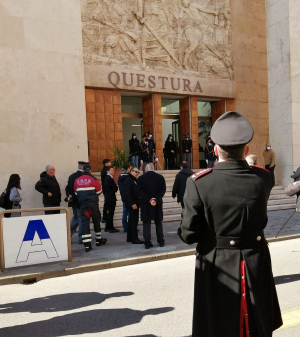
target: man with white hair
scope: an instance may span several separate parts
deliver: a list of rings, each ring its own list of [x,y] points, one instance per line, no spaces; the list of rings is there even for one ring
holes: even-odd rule
[[[143,230],[145,249],[153,247],[151,240],[151,221],[154,220],[156,228],[157,241],[160,247],[165,247],[165,242],[163,232],[163,227],[162,223],[163,217],[163,197],[166,191],[166,185],[165,180],[163,176],[154,172],[154,167],[152,163],[146,165],[145,171],[146,173],[139,178],[137,183],[138,191],[140,197],[141,219],[143,222]]]
[[[48,207],[59,207],[61,202],[61,193],[59,184],[56,179],[55,174],[55,170],[54,166],[49,164],[48,166],[47,164],[45,171],[40,174],[40,180],[36,183],[35,188],[37,191],[43,194],[43,204],[45,208]],[[58,210],[52,210],[48,211],[45,211],[45,214],[58,214],[61,212]]]

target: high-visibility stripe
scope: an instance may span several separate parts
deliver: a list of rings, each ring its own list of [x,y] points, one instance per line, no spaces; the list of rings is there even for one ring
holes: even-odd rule
[[[86,239],[82,240],[83,243],[90,242],[93,240],[91,239]]]
[[[101,235],[101,232],[95,232],[95,235]]]
[[[87,235],[82,235],[82,239],[83,238],[91,237],[91,234],[85,234]]]
[[[95,190],[95,187],[87,187],[85,188],[77,188],[76,190],[77,192],[80,191]]]

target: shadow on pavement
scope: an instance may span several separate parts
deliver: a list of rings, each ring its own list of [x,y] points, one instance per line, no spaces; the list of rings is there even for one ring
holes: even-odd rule
[[[274,277],[275,283],[277,285],[293,282],[298,281],[300,280],[300,274],[292,274],[290,275],[285,275]]]
[[[119,292],[108,294],[103,294],[95,292],[83,292],[81,293],[70,293],[48,296],[33,299],[21,302],[10,303],[4,304],[0,304],[0,314],[10,313],[27,312],[34,313],[67,311],[102,303],[107,299],[117,297],[130,296],[135,294],[131,292]]]
[[[0,336],[3,337],[37,336],[42,337],[54,337],[70,335],[76,335],[94,333],[98,333],[139,323],[146,315],[156,315],[166,313],[174,310],[174,307],[164,307],[160,308],[156,308],[143,311],[124,308],[125,309],[106,309],[92,310],[74,313],[52,318],[48,320],[29,323],[22,325],[17,325],[10,327],[0,329]],[[145,335],[150,336],[154,335]]]

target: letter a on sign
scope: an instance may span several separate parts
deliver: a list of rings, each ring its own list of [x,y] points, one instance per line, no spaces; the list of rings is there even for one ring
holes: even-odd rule
[[[23,262],[27,262],[28,258],[29,258],[29,254],[32,254],[44,252],[49,259],[53,258],[57,258],[58,256],[57,252],[50,237],[46,228],[42,220],[30,220],[27,227],[17,258],[16,263]]]

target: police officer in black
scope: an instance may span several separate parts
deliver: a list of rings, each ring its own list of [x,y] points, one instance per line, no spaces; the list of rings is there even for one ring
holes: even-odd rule
[[[182,141],[183,160],[184,161],[189,165],[187,166],[191,167],[191,159],[192,145],[192,141],[189,137],[189,134],[187,133],[184,134],[184,138]]]
[[[156,153],[156,145],[154,141],[152,133],[150,131],[146,133],[148,134],[147,135],[148,141],[153,150],[152,161],[153,163],[154,161],[154,157]]]
[[[208,168],[213,168],[216,160],[215,152],[214,151],[214,145],[211,139],[211,137],[210,136],[207,140],[207,142],[204,150],[205,158],[207,165]]]
[[[78,243],[82,245],[82,230],[81,219],[80,204],[78,200],[78,198],[74,191],[74,183],[76,179],[82,175],[83,175],[83,165],[88,164],[88,162],[80,161],[78,161],[78,170],[74,173],[69,176],[67,185],[65,189],[66,194],[68,203],[68,207],[72,207],[73,213],[73,217],[70,224],[71,232],[71,237],[76,231],[78,227]]]
[[[111,166],[107,168],[107,175],[105,179],[104,180],[104,184],[103,188],[105,196],[105,201],[107,209],[107,214],[105,231],[111,233],[119,232],[119,230],[114,227],[113,224],[113,220],[116,204],[117,199],[116,198],[116,193],[118,190],[118,186],[115,184],[114,179],[114,175],[115,171],[113,166]]]
[[[272,181],[268,172],[262,168],[249,166],[245,159],[249,149],[248,143],[253,139],[253,128],[247,119],[237,112],[227,112],[218,119],[213,126],[211,133],[211,137],[215,144],[216,155],[219,155],[219,163],[214,167],[195,174],[187,180],[182,219],[178,232],[181,239],[188,244],[197,243],[194,297],[193,337],[203,336],[208,337],[236,337],[240,336],[249,337],[271,337],[273,331],[283,325],[273,277],[269,250],[263,231],[268,222],[267,211],[267,203],[272,187]]]
[[[148,163],[152,163],[153,161],[153,157],[154,149],[151,141],[150,143],[146,133],[142,136],[143,137],[143,141],[140,146],[141,150],[140,151],[140,157],[143,164],[143,173],[145,173],[145,168]]]

